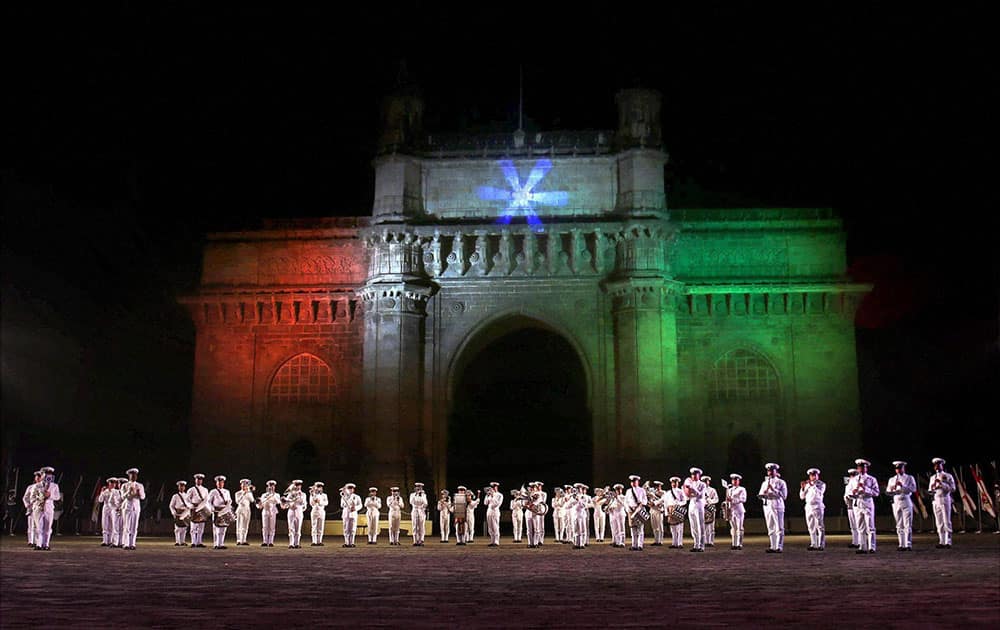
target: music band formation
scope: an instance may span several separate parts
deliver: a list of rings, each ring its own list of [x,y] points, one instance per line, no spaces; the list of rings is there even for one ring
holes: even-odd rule
[[[543,482],[537,481],[510,492],[509,510],[513,521],[513,541],[536,549],[544,544],[548,512],[557,542],[581,549],[588,547],[592,519],[596,542],[603,542],[608,523],[613,547],[624,548],[626,531],[630,533],[630,550],[643,551],[646,523],[651,524],[655,546],[663,546],[668,525],[671,549],[682,549],[685,520],[693,540],[692,553],[714,546],[716,512],[730,524],[731,550],[743,549],[745,505],[749,497],[740,474],[730,474],[722,500],[701,468],[691,467],[688,478],[669,477],[669,489],[660,481],[642,483],[638,475],[630,475],[628,488],[623,483],[596,489],[593,496],[582,482],[555,488],[550,502]],[[213,549],[226,549],[227,530],[235,525],[237,546],[246,546],[253,506],[262,512],[262,547],[274,547],[278,510],[287,511],[288,548],[299,549],[305,508],[310,508],[312,546],[322,546],[329,499],[321,480],[303,491],[303,480],[296,479],[280,494],[275,480],[269,480],[259,497],[250,479],[241,479],[234,497],[226,487],[227,477],[215,475],[213,489],[204,487],[205,475],[198,473],[190,487],[181,479],[168,505],[174,520],[175,546],[202,547],[206,524],[212,523]],[[870,462],[859,458],[848,472],[843,495],[853,538],[850,546],[860,554],[876,553],[875,498],[883,492],[891,498],[900,552],[912,549],[913,499],[918,490],[914,477],[906,473],[906,461],[892,462],[896,473],[883,488],[869,472]],[[506,499],[495,481],[482,492],[459,486],[454,495],[442,489],[436,502],[442,543],[448,543],[453,526],[458,546],[475,540],[475,510],[484,503],[490,548],[500,546],[500,514]],[[102,546],[136,550],[139,515],[146,493],[137,468],[128,469],[125,478],[110,477],[96,500],[101,504]],[[62,498],[52,467],[43,467],[26,490],[22,499],[28,514],[28,544],[36,550],[49,550],[55,502]],[[423,483],[415,483],[407,501],[394,486],[383,503],[387,511],[389,545],[399,547],[403,512],[409,510],[412,546],[424,546],[425,524],[431,504]],[[360,511],[366,512],[368,545],[378,543],[383,502],[374,486],[363,499],[352,482],[339,489],[344,548],[354,548]],[[768,463],[757,497],[762,501],[769,540],[768,553],[781,553],[784,546],[784,510],[789,491],[778,464]],[[826,549],[824,521],[826,483],[820,479],[821,470],[810,467],[800,485],[799,499],[804,501],[810,552]],[[932,495],[939,549],[952,547],[951,505],[957,482],[944,468],[945,459],[933,458],[934,471],[926,492]]]

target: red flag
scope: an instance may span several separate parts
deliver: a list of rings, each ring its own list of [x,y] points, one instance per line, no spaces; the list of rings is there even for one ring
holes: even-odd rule
[[[962,504],[965,511],[969,516],[975,518],[975,504],[971,497],[968,493],[961,477],[957,473],[959,472],[953,469],[954,475],[957,482]]]
[[[983,510],[990,514],[993,518],[997,518],[992,501],[988,492],[978,464],[970,467],[973,477],[976,482],[977,487],[980,497],[980,504]]]

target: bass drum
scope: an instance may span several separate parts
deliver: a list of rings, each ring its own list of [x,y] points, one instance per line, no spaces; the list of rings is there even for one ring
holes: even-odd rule
[[[228,527],[234,525],[236,521],[236,515],[228,505],[219,512],[215,513],[213,522],[216,527]]]
[[[717,504],[710,504],[705,507],[705,524],[707,525],[714,524],[715,520]]]
[[[678,505],[670,506],[667,519],[669,525],[678,525],[684,523],[687,515],[687,504],[683,505]]]

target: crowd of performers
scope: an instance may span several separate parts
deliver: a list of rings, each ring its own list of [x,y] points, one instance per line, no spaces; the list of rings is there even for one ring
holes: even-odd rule
[[[593,523],[596,542],[603,542],[608,522],[612,547],[625,548],[626,533],[630,533],[630,550],[643,551],[646,523],[651,524],[655,546],[665,546],[665,519],[672,549],[683,549],[684,523],[688,523],[695,553],[714,546],[716,509],[730,525],[732,551],[743,549],[745,505],[749,496],[739,473],[730,474],[722,500],[701,468],[691,467],[687,478],[671,477],[667,489],[661,481],[643,483],[638,475],[629,476],[629,483],[597,488],[593,496],[582,482],[555,488],[551,502],[544,483],[536,481],[510,493],[509,505],[513,524],[513,541],[536,549],[544,544],[548,512],[557,541],[584,550],[590,541],[590,519]],[[168,505],[174,521],[175,546],[202,547],[206,524],[212,524],[212,548],[226,549],[227,531],[235,526],[237,546],[246,546],[253,507],[262,515],[262,547],[274,547],[279,509],[287,512],[288,548],[299,549],[305,509],[310,509],[312,546],[322,546],[329,498],[321,480],[304,490],[302,480],[296,479],[281,493],[272,479],[258,496],[250,479],[241,479],[234,496],[226,486],[227,478],[218,474],[211,489],[204,487],[205,474],[194,474],[192,486],[182,479]],[[893,461],[895,473],[883,487],[869,472],[870,462],[859,458],[848,472],[843,495],[852,532],[852,546],[858,554],[876,553],[875,498],[884,493],[891,498],[900,552],[912,550],[913,497],[919,491],[914,477],[906,473],[906,461]],[[384,502],[374,486],[363,499],[352,482],[340,488],[339,500],[345,548],[354,548],[359,512],[365,510],[368,544],[378,544],[382,507],[387,509],[389,545],[399,546],[403,512],[409,510],[412,546],[424,546],[425,524],[431,504],[423,483],[416,483],[406,500],[394,486]],[[459,486],[454,495],[442,489],[436,502],[442,543],[448,543],[453,526],[458,546],[474,541],[475,510],[484,503],[490,548],[500,546],[500,515],[506,499],[495,481],[483,493]],[[146,493],[137,468],[128,469],[125,478],[110,477],[97,499],[101,507],[102,547],[136,550],[139,516]],[[28,516],[28,544],[36,550],[49,550],[55,503],[62,497],[51,466],[40,469],[22,497]],[[782,553],[784,545],[784,510],[789,491],[778,464],[768,463],[757,496],[762,501],[769,540],[767,553]],[[945,461],[935,457],[927,492],[933,496],[933,508],[939,549],[952,547],[952,495],[956,490],[955,478],[944,469]],[[804,503],[811,552],[826,549],[824,521],[826,485],[818,468],[809,468],[798,495]]]

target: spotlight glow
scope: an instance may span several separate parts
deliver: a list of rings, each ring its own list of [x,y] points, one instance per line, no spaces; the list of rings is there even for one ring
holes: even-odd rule
[[[513,217],[525,217],[529,225],[540,225],[541,221],[535,210],[536,206],[564,206],[568,200],[568,193],[564,191],[548,191],[538,192],[534,190],[552,168],[552,162],[547,159],[541,159],[536,162],[523,186],[512,160],[500,160],[499,165],[511,190],[485,186],[478,187],[477,192],[481,200],[505,202],[506,206],[498,219],[498,223],[509,224]]]

